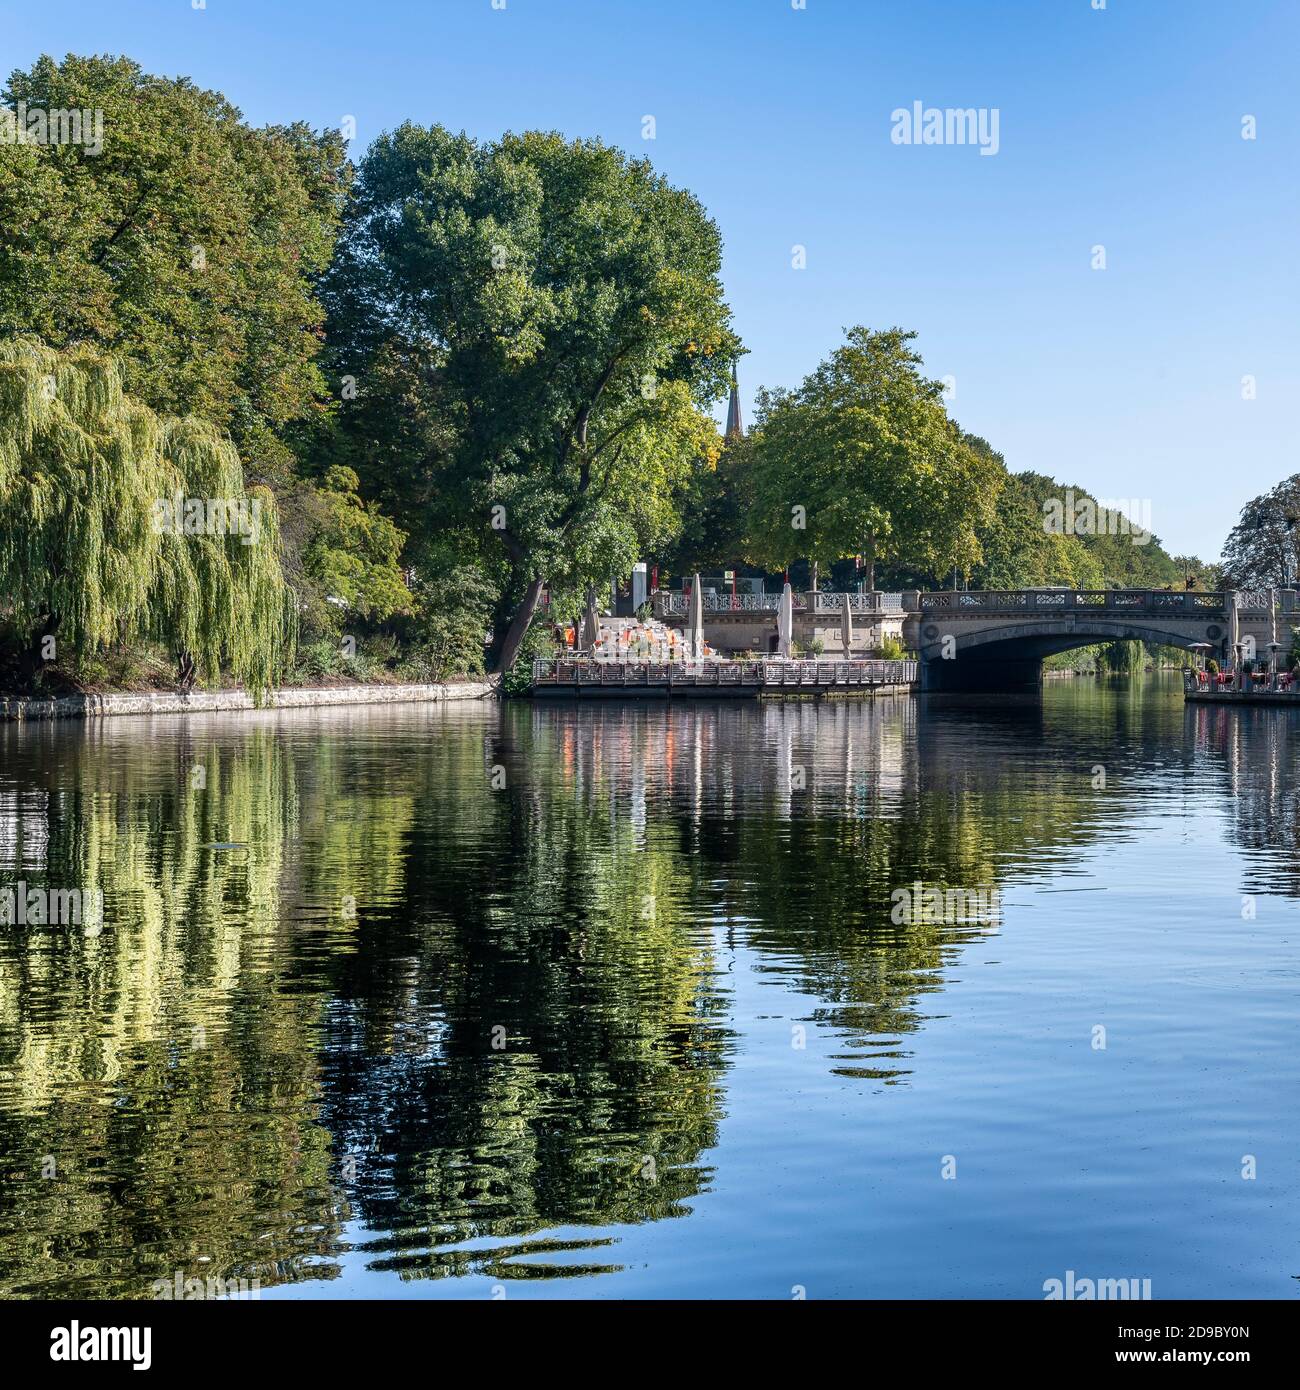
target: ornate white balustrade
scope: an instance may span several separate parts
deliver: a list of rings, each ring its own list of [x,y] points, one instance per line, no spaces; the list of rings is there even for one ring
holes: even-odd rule
[[[703,598],[703,610],[707,613],[757,613],[776,612],[780,606],[781,594],[738,594],[734,595],[706,593]],[[660,592],[653,597],[656,610],[661,616],[676,615],[685,615],[689,614],[690,598],[681,592]],[[797,611],[806,607],[803,594],[794,594],[793,605]]]
[[[820,592],[809,596],[814,599],[814,613],[840,615],[846,599],[849,603],[851,613],[867,616],[880,613],[897,613],[903,611],[902,594],[877,592],[858,593]]]
[[[903,611],[902,595],[898,593],[818,593],[795,592],[792,596],[793,608],[795,612],[809,612],[838,616],[847,598],[852,613],[867,616],[880,613],[898,613]],[[710,614],[727,613],[777,613],[781,600],[780,593],[748,594],[728,594],[706,593],[703,600],[703,611]],[[653,602],[656,614],[661,617],[684,616],[689,613],[689,596],[679,592],[660,591],[654,595]]]
[[[610,662],[560,658],[533,662],[533,690],[591,687],[634,691],[638,688],[665,687],[670,690],[707,692],[716,689],[733,689],[758,694],[789,688],[820,690],[843,687],[908,686],[918,678],[916,660],[789,661],[759,660],[748,661]]]

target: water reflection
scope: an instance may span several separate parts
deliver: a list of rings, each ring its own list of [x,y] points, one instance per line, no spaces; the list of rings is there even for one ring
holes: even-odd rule
[[[1268,893],[1300,898],[1300,742],[1292,738],[1300,729],[1293,712],[1283,708],[1236,709],[1217,705],[1192,704],[1187,709],[1188,738],[1197,755],[1199,775],[1224,798],[1230,809],[1230,840],[1244,850],[1245,877],[1240,889],[1243,894]]]
[[[991,709],[885,700],[864,704],[434,707],[0,729],[0,881],[103,888],[107,923],[98,935],[65,929],[0,931],[0,1294],[147,1297],[151,1280],[216,1275],[274,1285],[336,1277],[348,1259],[410,1278],[552,1279],[619,1268],[614,1226],[687,1216],[708,1186],[737,1046],[726,957],[742,942],[774,984],[816,999],[810,1023],[838,1031],[837,1073],[881,1085],[908,1085],[915,1063],[908,1043],[976,927],[892,922],[890,891],[912,881],[998,890],[1061,870],[1147,792],[1137,777],[1117,804],[1116,777],[1158,763],[1185,789],[1232,793],[1240,842],[1270,852],[1254,862],[1258,888],[1295,892],[1295,782],[1282,715],[1182,708],[1175,699],[1093,691],[1040,704]]]

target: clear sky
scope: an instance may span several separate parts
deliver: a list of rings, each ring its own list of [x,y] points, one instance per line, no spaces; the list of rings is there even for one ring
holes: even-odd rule
[[[318,127],[356,118],[354,153],[404,119],[441,123],[485,138],[531,126],[602,138],[639,154],[698,195],[724,231],[726,291],[749,354],[740,365],[746,403],[757,385],[795,385],[855,322],[914,328],[930,374],[956,378],[951,413],[1002,451],[1013,469],[1037,468],[1107,498],[1150,499],[1153,528],[1171,550],[1213,558],[1244,501],[1300,468],[1297,446],[1300,111],[1296,101],[1300,8],[1295,0],[1104,0],[936,0],[739,0],[504,0],[248,0],[57,0],[41,5],[0,0],[0,65],[6,73],[44,53],[124,52],[153,72],[184,75],[224,92],[255,123],[303,119]],[[997,108],[999,148],[991,157],[968,145],[893,143],[891,113],[919,101],[929,108]],[[792,269],[793,246],[806,247],[806,269]],[[1242,139],[1243,116],[1255,117],[1257,139]],[[1106,269],[1092,269],[1096,245],[1105,246]],[[1255,400],[1242,399],[1245,376],[1255,378]]]

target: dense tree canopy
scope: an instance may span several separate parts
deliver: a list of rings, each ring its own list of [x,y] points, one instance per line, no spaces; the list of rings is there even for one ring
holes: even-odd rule
[[[55,348],[88,341],[119,355],[132,397],[166,414],[198,416],[230,430],[239,446],[261,456],[274,453],[274,430],[312,410],[324,385],[314,360],[320,349],[323,315],[312,281],[329,263],[347,181],[343,140],[337,132],[315,134],[302,124],[254,130],[225,98],[182,79],[152,77],[127,58],[69,56],[60,64],[48,57],[10,76],[4,99],[43,108],[102,109],[103,147],[96,153],[75,144],[4,144],[0,157],[0,331],[34,334]]]
[[[319,583],[320,590],[328,594],[338,619],[354,616],[362,620],[385,618],[408,611],[414,599],[405,583],[399,562],[404,536],[373,502],[365,503],[357,493],[358,479],[353,470],[337,465],[328,469],[316,494],[319,519],[304,553],[304,567]],[[330,621],[317,618],[318,627],[334,626]]]
[[[1003,589],[1034,585],[1067,585],[1083,589],[1102,587],[1103,578],[1101,567],[1080,536],[1058,534],[1044,526],[1043,502],[1046,495],[1039,484],[1054,488],[1052,481],[1033,474],[1008,474],[992,515],[978,533],[982,557],[970,574],[970,583],[976,588]],[[1006,467],[1001,457],[984,440],[968,435],[967,443]]]
[[[802,557],[827,565],[852,554],[866,555],[869,576],[876,561],[906,558],[912,566],[938,575],[955,566],[966,570],[980,558],[978,527],[990,517],[1005,474],[986,453],[970,447],[941,405],[942,385],[920,376],[921,359],[910,347],[914,335],[894,328],[879,333],[855,326],[843,344],[794,391],[760,392],[748,484],[751,490],[750,547],[754,558],[775,568]]]
[[[751,563],[751,550],[748,541],[750,507],[752,500],[749,490],[755,438],[751,435],[727,440],[715,462],[711,452],[694,463],[680,506],[682,527],[671,546],[657,553],[666,570],[677,575],[697,570],[708,573]]]
[[[1078,484],[1064,484],[1044,474],[1028,471],[1010,476],[989,531],[980,535],[987,561],[974,571],[971,582],[979,587],[1000,588],[1038,584],[1075,586],[1081,588],[1160,588],[1184,584],[1191,567],[1204,572],[1200,562],[1180,563],[1169,556],[1156,536],[1133,525],[1134,520],[1102,504]],[[1088,513],[1089,526],[1064,532],[1051,523],[1065,501]]]
[[[705,409],[725,391],[735,344],[720,287],[720,234],[692,196],[670,186],[648,166],[599,143],[532,132],[491,142],[408,124],[375,142],[360,166],[341,253],[328,281],[334,370],[354,382],[360,408],[351,430],[354,466],[365,483],[386,489],[400,525],[429,535],[455,526],[500,578],[494,645],[500,666],[508,670],[531,622],[543,585],[574,591],[628,569],[645,546],[668,541],[679,522],[675,502],[693,459],[718,450],[718,431]]]

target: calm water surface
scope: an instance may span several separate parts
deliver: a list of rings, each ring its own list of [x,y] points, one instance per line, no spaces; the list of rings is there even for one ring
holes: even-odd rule
[[[1154,1296],[1295,1298],[1300,1288],[1300,862],[1294,713],[1184,707],[1176,680],[1054,682],[1039,703],[605,706],[474,705],[108,721],[104,726],[0,727],[0,885],[103,888],[103,929],[0,927],[0,1295],[150,1297],[152,1280],[212,1276],[258,1280],[262,1297],[793,1296],[1039,1297],[1051,1277],[1150,1278]],[[996,892],[994,925],[894,923],[891,893],[916,883]]]

